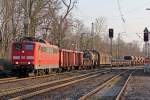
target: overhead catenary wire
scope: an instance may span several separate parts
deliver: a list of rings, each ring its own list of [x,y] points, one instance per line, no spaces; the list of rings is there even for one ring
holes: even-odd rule
[[[120,2],[121,1],[117,0],[117,4],[120,15],[122,23],[122,26],[124,30],[124,33],[126,33],[126,21],[123,14],[121,7]]]
[[[136,34],[143,42],[143,38],[137,33]]]
[[[135,7],[132,9],[125,11],[123,15],[121,7],[120,3],[120,2],[121,1],[117,0],[117,4],[119,11],[120,12],[121,12],[123,16],[123,20],[126,22],[125,18],[124,20],[124,15],[133,14],[135,12],[136,12],[143,7],[144,7],[149,4],[150,4],[150,0],[148,2],[144,2],[144,4],[139,5]],[[119,16],[121,15],[117,16],[112,16],[115,18],[121,17]],[[133,19],[139,19],[139,18],[140,17],[136,18]],[[141,19],[142,19],[144,18],[140,18]],[[145,9],[144,8],[144,10],[145,10]]]
[[[120,13],[121,18],[123,23],[125,23],[124,15],[123,14],[121,9],[120,2],[121,1],[117,0],[118,8],[118,9]]]
[[[150,0],[148,2],[144,2],[144,3],[138,6],[137,6],[134,8],[130,10],[125,13],[127,16],[127,14],[131,14],[138,11],[140,9],[144,7],[144,11],[145,10],[145,6],[149,4],[150,4]]]

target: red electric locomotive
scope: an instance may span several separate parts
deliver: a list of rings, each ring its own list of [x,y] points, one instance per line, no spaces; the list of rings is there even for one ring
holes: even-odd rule
[[[16,74],[20,76],[28,76],[30,72],[36,75],[43,74],[47,74],[53,70],[57,71],[68,70],[73,69],[71,68],[77,69],[83,65],[83,52],[80,52],[71,50],[59,49],[58,46],[52,45],[47,42],[47,41],[39,39],[31,38],[25,38],[12,44],[12,62],[14,66],[13,71]]]

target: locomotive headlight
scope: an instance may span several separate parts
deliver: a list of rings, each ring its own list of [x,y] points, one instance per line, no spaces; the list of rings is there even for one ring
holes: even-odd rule
[[[21,52],[24,53],[24,51]]]
[[[15,64],[18,64],[18,62],[15,62]]]
[[[31,62],[28,62],[28,64],[31,64]]]

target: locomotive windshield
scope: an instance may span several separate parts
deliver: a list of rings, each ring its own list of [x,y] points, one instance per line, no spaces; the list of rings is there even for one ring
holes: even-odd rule
[[[25,50],[27,50],[32,51],[33,49],[33,45],[29,44],[31,45],[27,44],[29,45],[25,45]]]
[[[22,45],[20,43],[16,43],[15,45],[15,49],[19,51],[22,49]]]
[[[85,58],[89,58],[90,59],[91,58],[91,54],[88,52],[84,52],[83,57]]]

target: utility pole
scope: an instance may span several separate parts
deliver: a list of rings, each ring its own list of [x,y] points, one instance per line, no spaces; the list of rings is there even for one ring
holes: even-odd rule
[[[121,36],[126,34],[122,34],[126,32],[120,32],[122,33],[118,33],[118,36],[117,43],[118,41],[117,46],[117,58],[120,58],[121,53],[119,52],[121,51],[120,46],[120,41],[121,43],[120,39],[121,41]]]
[[[110,38],[110,44],[111,48],[110,46],[110,52],[112,58],[112,38]]]
[[[148,57],[148,42],[146,40],[145,45],[145,56]]]
[[[145,27],[144,32],[144,36],[145,48],[145,56],[148,57],[148,46],[149,36],[149,32],[147,28],[148,27]]]
[[[80,52],[81,51],[84,49],[85,49],[83,44],[84,42],[84,35],[88,33],[81,33],[80,38],[80,46],[79,44],[80,48]]]
[[[148,58],[149,56],[149,49],[148,51],[149,47],[149,42],[147,42],[147,54],[146,54]]]
[[[118,35],[118,39],[117,52],[117,58],[120,58],[120,34],[121,36],[120,32]]]

